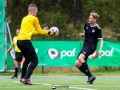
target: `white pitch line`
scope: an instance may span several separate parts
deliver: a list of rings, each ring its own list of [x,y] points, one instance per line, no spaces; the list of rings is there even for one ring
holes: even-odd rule
[[[85,88],[73,87],[69,86],[69,88],[81,90],[97,90],[95,89]],[[50,86],[53,86],[51,84],[41,83],[35,83],[38,84]],[[55,86],[62,86],[60,85],[56,85],[55,83]]]
[[[85,88],[73,87],[68,87],[71,88],[81,90],[97,90],[95,89]]]
[[[71,85],[68,87],[72,89],[83,90],[97,90],[95,89],[85,88],[73,87],[73,85]],[[48,86],[52,86],[52,84],[42,83],[32,83],[34,84],[38,84]],[[16,83],[21,83],[17,81],[16,81],[12,81]],[[55,86],[63,86],[61,85],[56,85],[55,83]]]
[[[32,83],[34,84],[38,84],[48,86],[53,86],[51,84],[41,83]]]
[[[12,82],[19,83],[21,82],[15,81]]]

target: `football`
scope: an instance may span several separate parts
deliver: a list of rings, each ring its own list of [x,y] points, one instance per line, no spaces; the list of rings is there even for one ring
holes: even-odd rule
[[[93,59],[97,58],[97,57],[99,54],[96,50],[93,54],[89,55],[90,60],[91,59]]]
[[[54,26],[53,25],[50,29],[50,31],[55,32],[56,37],[58,34],[59,36],[59,31],[58,27]]]

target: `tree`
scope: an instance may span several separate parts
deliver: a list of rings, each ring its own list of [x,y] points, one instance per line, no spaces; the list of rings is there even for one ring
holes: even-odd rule
[[[82,21],[83,9],[83,1],[81,0],[76,0],[75,7],[75,12],[74,23],[74,27],[77,23],[81,23]]]

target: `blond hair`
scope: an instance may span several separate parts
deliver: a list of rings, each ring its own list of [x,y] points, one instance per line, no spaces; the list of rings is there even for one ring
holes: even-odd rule
[[[16,29],[16,31],[20,31],[20,29]]]
[[[28,12],[32,10],[33,8],[37,8],[37,5],[35,4],[30,4],[28,7]]]
[[[92,15],[94,19],[98,19],[99,17],[98,13],[97,13],[94,11],[93,11],[89,14]]]

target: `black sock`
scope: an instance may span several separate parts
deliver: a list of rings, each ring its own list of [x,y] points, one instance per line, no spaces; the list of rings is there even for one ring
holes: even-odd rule
[[[15,75],[13,76],[17,77],[18,71],[18,67],[15,67]]]
[[[89,77],[93,76],[92,75],[88,67],[88,64],[85,62],[83,63],[82,64],[78,69],[82,72]]]
[[[85,70],[82,64],[78,69],[83,73],[85,74]]]

